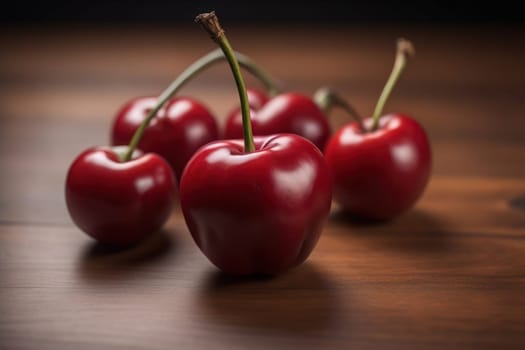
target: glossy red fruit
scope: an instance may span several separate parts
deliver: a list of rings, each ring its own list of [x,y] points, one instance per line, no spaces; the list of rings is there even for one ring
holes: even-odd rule
[[[326,143],[330,136],[331,132],[327,117],[312,100],[311,98],[297,93],[283,93],[272,98],[260,108],[251,106],[252,111],[251,116],[253,134],[258,136],[280,133],[292,133],[305,137],[316,145],[320,150],[324,149]],[[225,133],[224,138],[229,139],[242,138],[243,133],[242,126],[241,114],[239,110],[234,114],[230,114],[226,122]]]
[[[428,138],[424,130],[416,121],[409,117],[397,114],[383,115],[379,120],[379,128],[371,132],[364,132],[357,123],[347,124],[337,131],[328,143],[325,152],[325,157],[332,174],[334,182],[334,199],[348,212],[361,217],[383,220],[390,219],[411,208],[423,192],[429,179],[431,171],[431,150]],[[365,127],[371,127],[371,119],[364,120]]]
[[[265,104],[269,101],[269,97],[267,93],[261,90],[252,88],[248,88],[247,90],[247,94],[250,107],[255,110],[259,109]],[[240,107],[239,107],[235,109],[236,113],[240,110]],[[233,112],[229,114],[234,114]]]
[[[108,147],[96,147],[85,151],[77,157],[69,169],[67,176],[65,187],[66,204],[70,215],[75,224],[88,235],[100,242],[117,245],[128,245],[138,242],[147,236],[159,230],[170,216],[176,196],[176,181],[170,167],[164,159],[152,153],[139,155],[127,162],[121,162],[115,149]]]
[[[232,274],[277,274],[301,263],[308,257],[318,240],[330,209],[331,199],[331,181],[323,155],[310,141],[296,135],[283,134],[255,138],[256,151],[245,154],[242,140],[228,140],[215,142],[205,146],[190,160],[182,177],[180,194],[182,211],[195,242],[212,263],[225,272]]]
[[[225,127],[225,131],[223,137],[229,139],[242,137],[242,115],[241,111],[240,106],[237,106],[227,115]],[[269,96],[263,91],[257,89],[247,88],[247,93],[250,109],[250,115],[253,116],[255,115],[255,111],[259,109],[268,102]],[[238,136],[231,136],[236,135]]]
[[[199,101],[186,97],[179,97],[171,100],[166,105],[151,122],[145,131],[138,146],[143,152],[152,152],[160,155],[168,161],[177,177],[180,177],[187,162],[199,147],[207,143],[218,139],[218,128],[214,117]],[[157,101],[157,97],[140,97],[126,103],[118,112],[114,121],[111,133],[111,145],[128,145],[139,125],[144,121],[150,110],[154,108]]]

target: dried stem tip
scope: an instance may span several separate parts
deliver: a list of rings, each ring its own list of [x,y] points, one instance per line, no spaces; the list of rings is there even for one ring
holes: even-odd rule
[[[195,22],[200,24],[203,29],[207,31],[213,40],[216,41],[224,34],[224,30],[222,28],[214,11],[200,14],[195,18]]]
[[[415,49],[412,43],[408,40],[403,38],[399,38],[397,41],[397,53],[403,55],[407,57],[413,57],[415,54]]]

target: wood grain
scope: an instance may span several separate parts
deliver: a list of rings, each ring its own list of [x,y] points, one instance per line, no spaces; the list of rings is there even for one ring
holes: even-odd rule
[[[228,32],[235,47],[261,61],[285,88],[311,93],[322,84],[339,88],[364,115],[370,113],[392,62],[394,38],[403,34],[415,42],[418,52],[387,108],[410,113],[422,122],[431,137],[434,156],[433,177],[426,192],[414,209],[390,223],[371,223],[352,220],[341,214],[335,204],[318,246],[306,264],[279,277],[238,279],[220,274],[195,247],[178,209],[164,230],[140,246],[126,250],[114,250],[93,243],[70,222],[63,199],[63,183],[67,168],[77,153],[88,146],[106,143],[111,117],[121,103],[132,96],[157,93],[190,62],[214,47],[198,28],[12,28],[0,35],[0,232],[0,349],[266,349],[270,348],[383,349],[522,349],[525,345],[525,120],[522,115],[525,94],[523,28],[486,26],[434,28],[419,26],[365,28],[357,25],[311,29],[306,27],[233,28]],[[225,65],[216,67],[190,84],[184,92],[201,98],[220,120],[235,103],[235,90]],[[345,122],[345,115],[336,113],[330,118],[334,128]]]

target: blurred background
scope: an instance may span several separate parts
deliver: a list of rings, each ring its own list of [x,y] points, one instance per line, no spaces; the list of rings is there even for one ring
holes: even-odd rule
[[[58,21],[63,22],[104,23],[127,22],[186,22],[199,13],[215,9],[220,15],[222,19],[231,22],[257,22],[261,23],[272,22],[333,22],[364,21],[377,22],[381,21],[444,22],[516,21],[523,20],[523,11],[518,10],[518,2],[508,1],[487,2],[483,1],[326,1],[320,1],[318,5],[302,1],[164,1],[160,0],[144,1],[133,0],[129,1],[119,0],[72,1],[58,0],[40,1],[31,0],[4,3],[0,19],[9,22],[49,22]]]

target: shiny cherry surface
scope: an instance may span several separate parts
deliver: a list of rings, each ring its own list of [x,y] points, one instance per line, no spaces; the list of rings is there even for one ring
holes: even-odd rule
[[[283,134],[255,138],[256,151],[244,154],[242,140],[225,140],[211,143],[202,148],[188,163],[181,181],[181,206],[187,224],[195,242],[212,263],[225,272],[232,274],[277,274],[303,262],[315,247],[330,209],[331,199],[331,181],[323,155],[310,141],[296,135]]]
[[[138,146],[143,151],[157,153],[167,160],[179,179],[187,162],[199,147],[207,143],[218,139],[218,128],[214,117],[199,101],[186,97],[179,97],[171,100],[159,112],[147,128]],[[142,122],[146,117],[149,111],[154,108],[157,101],[157,97],[140,97],[126,103],[118,112],[114,121],[111,134],[111,144],[116,145],[127,145]]]
[[[269,101],[269,97],[267,93],[261,90],[252,88],[248,88],[247,91],[247,95],[250,107],[255,110],[259,109],[265,104]],[[239,107],[235,110],[239,111],[241,107]]]
[[[411,208],[423,192],[429,179],[431,171],[431,150],[427,135],[422,127],[416,121],[409,117],[397,114],[381,116],[379,127],[376,131],[368,132],[363,132],[357,123],[351,123],[344,126],[337,131],[328,143],[325,152],[325,157],[333,177],[334,185],[334,199],[347,211],[355,215],[368,218],[381,220],[390,219]],[[365,127],[370,127],[371,119],[365,119]]]
[[[321,150],[323,150],[331,132],[327,117],[312,100],[311,98],[297,93],[283,93],[272,98],[259,109],[251,105],[252,113],[251,115],[253,134],[258,136],[280,133],[291,133],[299,135],[311,141]],[[228,139],[242,138],[242,120],[240,110],[233,114],[230,114],[226,122],[225,133],[224,137]]]
[[[165,160],[155,154],[142,154],[127,162],[121,162],[115,150],[109,147],[96,147],[85,151],[77,157],[70,167],[67,176],[65,187],[66,204],[70,215],[75,224],[88,235],[100,242],[117,245],[127,245],[135,243],[160,229],[170,216],[176,197],[176,182],[172,170]]]

